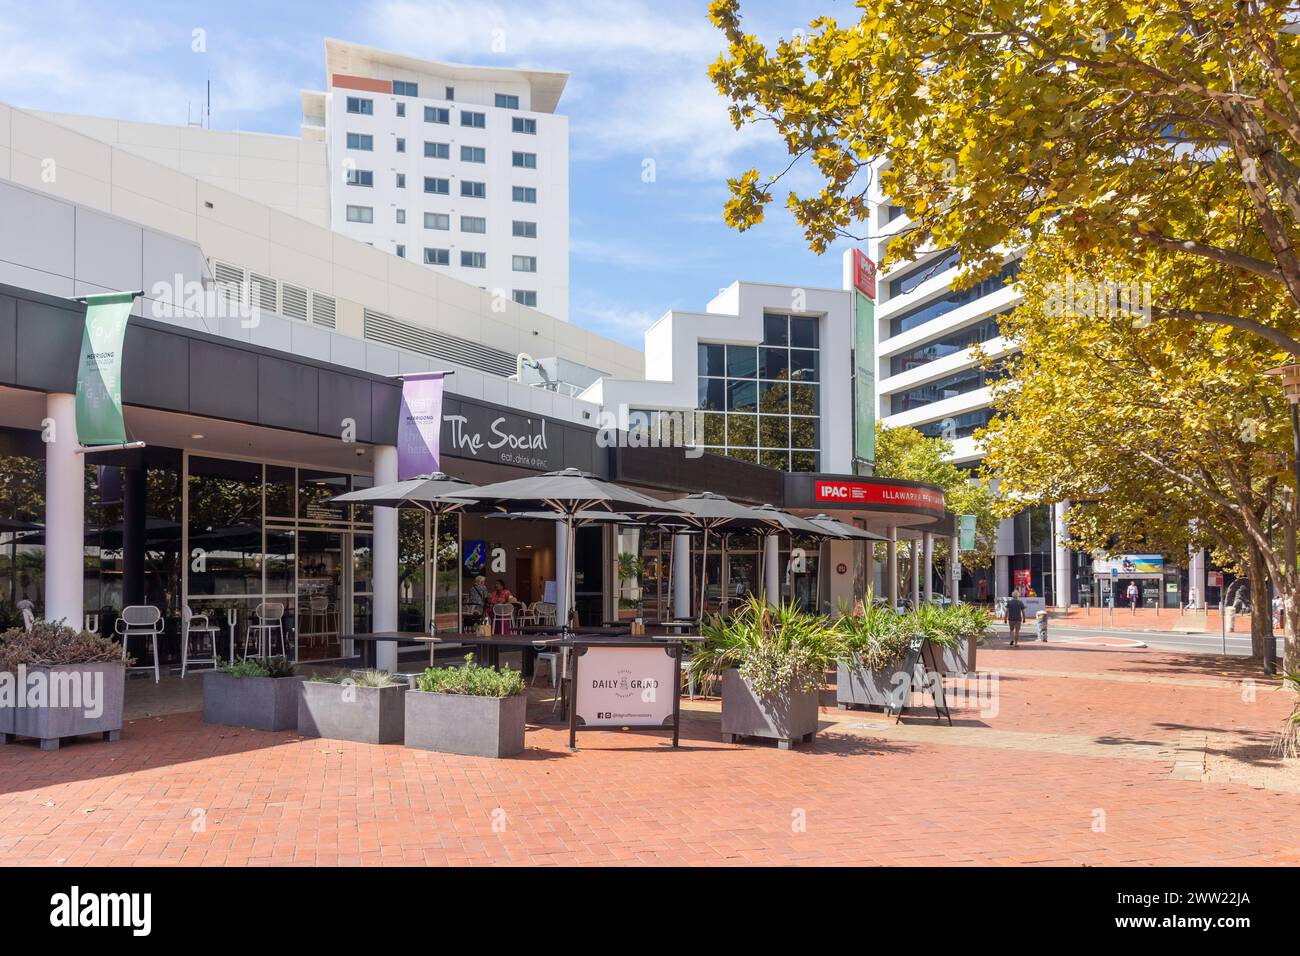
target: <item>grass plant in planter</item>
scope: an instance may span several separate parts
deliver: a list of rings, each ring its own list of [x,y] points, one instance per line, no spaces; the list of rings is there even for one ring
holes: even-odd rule
[[[383,670],[366,670],[357,672],[315,673],[303,684],[298,703],[298,730],[303,736],[345,740],[376,744],[401,742],[404,737],[404,696],[408,689],[408,683]]]
[[[842,653],[837,662],[836,704],[842,709],[858,706],[892,710],[900,702],[896,699],[900,682],[896,676],[907,654],[915,629],[910,615],[900,614],[886,606],[866,601],[860,614],[842,614],[836,626],[842,637]]]
[[[752,595],[730,619],[711,617],[701,626],[702,643],[690,660],[690,677],[699,684],[721,685],[723,741],[749,737],[775,739],[784,750],[798,741],[811,741],[817,731],[819,692],[825,684],[826,671],[834,665],[840,653],[840,635],[825,619],[790,606],[771,608]]]
[[[405,742],[407,746],[447,753],[489,757],[509,757],[523,751],[527,702],[526,687],[521,674],[510,669],[478,666],[468,654],[462,667],[427,668],[417,679],[416,688],[405,694]]]
[[[292,662],[283,657],[249,658],[224,664],[203,673],[203,718],[205,722],[270,731],[297,729],[298,724],[298,706],[303,680]]]

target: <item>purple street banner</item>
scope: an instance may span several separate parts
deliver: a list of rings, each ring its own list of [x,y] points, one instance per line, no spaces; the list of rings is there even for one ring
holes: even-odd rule
[[[440,444],[444,382],[444,372],[404,374],[398,430],[398,481],[433,473],[440,470]]]

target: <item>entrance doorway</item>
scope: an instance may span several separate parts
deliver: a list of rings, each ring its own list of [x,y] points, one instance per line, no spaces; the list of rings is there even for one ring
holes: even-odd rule
[[[340,652],[340,639],[344,599],[344,557],[351,549],[345,550],[345,536],[342,532],[305,530],[298,534],[297,618],[300,659],[338,658]]]

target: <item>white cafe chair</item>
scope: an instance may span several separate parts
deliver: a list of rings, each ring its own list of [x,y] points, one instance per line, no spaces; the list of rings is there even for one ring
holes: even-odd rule
[[[520,612],[518,620],[521,627],[523,626],[536,625],[541,623],[539,611],[539,606],[541,602],[534,601],[523,607]]]
[[[164,627],[160,610],[156,606],[138,605],[125,607],[114,625],[115,632],[121,637],[123,661],[128,658],[128,645],[130,637],[147,637],[151,639],[153,655],[153,667],[156,683],[160,682],[159,644],[158,639]],[[146,669],[141,667],[132,669]]]
[[[537,606],[538,620],[539,625],[554,626],[556,623],[556,605],[553,603],[539,602]]]
[[[287,658],[287,643],[283,628],[284,604],[275,602],[262,602],[254,609],[251,620],[247,626],[243,648],[243,656],[247,657],[248,644],[251,638],[255,637],[259,656],[270,657],[274,640],[278,637],[281,647],[281,654]]]
[[[207,614],[194,614],[190,606],[186,605],[182,609],[182,663],[181,678],[185,678],[189,663],[209,663],[214,669],[218,663],[218,642],[220,627],[210,622]],[[205,636],[211,643],[211,654],[207,657],[190,657],[190,638],[195,635]]]
[[[514,619],[514,605],[508,602],[503,601],[492,606],[492,635],[500,634],[504,635],[511,632]]]

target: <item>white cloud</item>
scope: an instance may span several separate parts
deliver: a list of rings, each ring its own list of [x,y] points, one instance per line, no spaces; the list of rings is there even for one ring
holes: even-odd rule
[[[643,309],[631,308],[606,298],[594,295],[580,295],[573,300],[570,307],[571,319],[576,324],[636,348],[644,348],[643,336],[646,328],[662,316]]]

